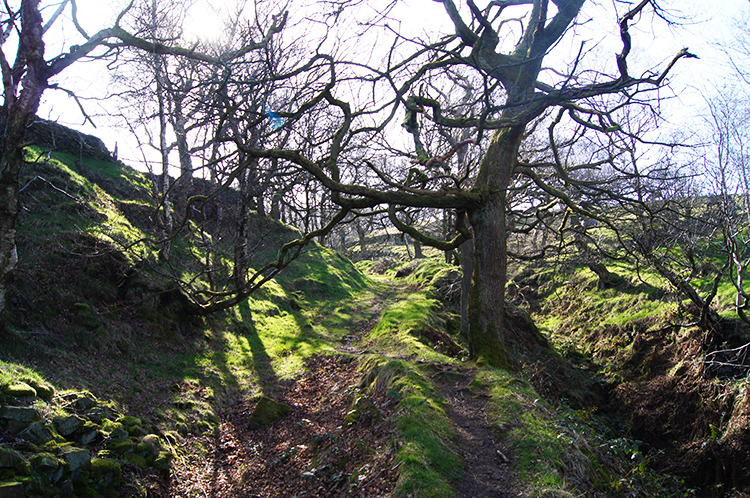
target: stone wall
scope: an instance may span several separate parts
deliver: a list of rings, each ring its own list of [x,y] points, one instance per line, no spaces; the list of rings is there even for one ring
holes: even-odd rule
[[[75,156],[96,159],[106,161],[114,161],[115,159],[106,147],[102,140],[94,136],[82,133],[52,121],[35,118],[27,130],[26,141],[54,151],[63,152]]]

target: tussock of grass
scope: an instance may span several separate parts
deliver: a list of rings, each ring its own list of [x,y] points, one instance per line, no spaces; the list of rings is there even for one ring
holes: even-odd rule
[[[397,441],[398,449],[396,459],[400,467],[400,476],[393,494],[397,497],[416,496],[428,498],[449,498],[454,496],[450,481],[460,477],[462,468],[454,442],[455,432],[443,408],[443,401],[433,388],[428,378],[413,363],[403,360],[390,360],[377,356],[370,356],[362,362],[363,378],[361,386],[370,390],[387,394],[388,399],[396,402],[395,423],[398,432]]]
[[[379,350],[395,355],[419,357],[431,361],[453,361],[452,359],[436,351],[419,340],[421,330],[426,327],[444,328],[445,324],[441,321],[437,314],[439,304],[437,300],[430,298],[428,291],[411,291],[400,296],[400,300],[383,311],[379,322],[370,332],[367,339],[375,344]]]

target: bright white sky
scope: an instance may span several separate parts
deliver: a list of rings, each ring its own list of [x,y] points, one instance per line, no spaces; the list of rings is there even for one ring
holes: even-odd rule
[[[683,27],[664,28],[662,23],[653,26],[641,24],[634,33],[634,50],[641,50],[650,56],[657,54],[650,63],[657,64],[669,58],[684,46],[688,48],[701,59],[683,60],[676,69],[672,81],[679,100],[678,120],[683,121],[693,114],[697,114],[703,103],[703,96],[720,86],[730,73],[726,57],[720,49],[721,44],[731,44],[736,32],[733,28],[735,21],[750,12],[750,5],[747,0],[718,0],[710,2],[703,0],[664,0],[660,3],[671,15],[684,17]],[[135,166],[141,155],[133,149],[126,130],[113,127],[104,117],[97,118],[97,129],[81,125],[83,118],[72,100],[60,91],[46,91],[39,114],[101,137],[111,150],[118,144],[119,158]],[[210,40],[215,33],[221,33],[220,12],[232,12],[234,0],[195,0],[186,13],[185,33]],[[446,18],[442,6],[431,0],[402,0],[393,14],[401,23],[401,27],[413,33],[425,30],[445,22]],[[101,96],[106,91],[110,76],[102,64],[77,64],[70,68],[59,81],[62,85],[83,97]],[[125,0],[78,0],[80,21],[89,34],[112,24],[118,12],[126,4]],[[612,33],[616,43],[617,23],[612,15],[599,16],[597,25],[588,24],[579,29],[594,33],[593,38],[601,38],[606,33]],[[55,33],[55,38],[67,46],[81,42],[70,22],[58,22],[61,29]],[[108,114],[108,103],[102,104],[92,100],[85,103],[87,111],[91,116]],[[591,0],[587,7],[591,12],[611,10],[614,0]],[[599,49],[610,64],[614,62],[614,52],[620,50],[619,44],[607,49],[609,41],[602,41]],[[301,12],[302,0],[291,0],[294,12]],[[54,45],[48,42],[48,57],[56,54]],[[558,51],[577,51],[577,47],[558,47]],[[601,25],[601,19],[610,19],[609,25]],[[314,0],[303,0],[306,5]]]

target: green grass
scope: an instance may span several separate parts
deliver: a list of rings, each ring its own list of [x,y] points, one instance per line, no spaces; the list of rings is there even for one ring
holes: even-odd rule
[[[454,441],[456,433],[444,409],[444,401],[435,391],[427,374],[414,364],[405,360],[390,360],[374,355],[362,361],[363,386],[369,390],[387,394],[387,398],[398,403],[393,417],[397,431],[396,444],[398,449],[396,459],[400,467],[400,476],[393,494],[397,497],[417,496],[425,498],[450,498],[454,496],[450,482],[461,476],[462,466]]]

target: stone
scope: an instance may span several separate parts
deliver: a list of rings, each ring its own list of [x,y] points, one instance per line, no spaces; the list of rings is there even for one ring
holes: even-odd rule
[[[8,385],[3,388],[3,393],[10,396],[19,397],[36,397],[37,393],[35,389],[23,382],[15,382],[15,383]]]
[[[263,395],[259,400],[250,417],[248,423],[249,429],[257,429],[269,425],[282,419],[288,415],[293,410],[290,406],[273,400]]]
[[[164,470],[168,470],[171,466],[171,462],[173,457],[172,453],[168,451],[161,451],[157,457],[154,461],[153,465],[158,469]]]
[[[90,463],[91,459],[90,450],[69,446],[61,448],[61,456],[69,466],[71,472],[73,472],[84,467]]]
[[[150,457],[155,459],[158,455],[163,449],[159,436],[152,434],[144,436],[138,446],[137,451],[145,456],[150,455]]]
[[[91,461],[91,478],[94,483],[100,486],[108,486],[112,485],[116,486],[121,484],[122,470],[120,464],[112,460],[101,458],[96,458]]]
[[[73,405],[79,410],[83,411],[88,410],[92,408],[97,405],[97,402],[88,395],[84,395],[76,400]]]
[[[107,434],[110,439],[122,439],[128,437],[128,433],[124,426],[121,423],[108,420],[106,420],[102,425],[103,432]]]
[[[97,429],[92,430],[83,430],[79,432],[76,436],[76,443],[83,446],[86,446],[95,441],[101,435]]]
[[[26,460],[21,454],[13,449],[7,448],[0,448],[0,468],[17,468],[23,464]]]
[[[34,467],[43,471],[53,471],[57,469],[60,465],[60,461],[53,455],[49,453],[40,453],[31,457],[30,461],[33,466]]]
[[[0,408],[0,418],[29,424],[36,421],[41,420],[40,414],[33,408],[13,406],[4,406]]]
[[[56,417],[53,419],[53,423],[59,434],[66,437],[72,434],[84,426],[85,421],[77,416],[73,415],[74,416],[62,417]]]
[[[24,489],[22,483],[0,483],[0,498],[24,498]]]
[[[101,424],[105,420],[114,420],[119,417],[119,413],[114,409],[108,406],[104,405],[99,405],[91,408],[90,410],[86,411],[85,415],[88,419],[97,424]]]
[[[146,459],[142,456],[136,453],[126,453],[123,457],[124,460],[139,467],[141,469],[146,469],[148,466]]]
[[[142,421],[138,418],[130,416],[122,416],[116,421],[120,423],[131,433],[142,426]]]
[[[28,428],[29,424],[26,422],[20,422],[10,420],[12,421],[8,421],[8,431],[12,434],[16,435],[24,431]]]
[[[20,433],[19,436],[25,440],[38,444],[44,444],[54,439],[54,435],[52,433],[45,425],[43,421],[38,421],[29,425],[26,430]]]
[[[36,392],[36,396],[42,399],[49,400],[54,396],[55,391],[53,387],[45,382],[34,379],[22,379],[22,381],[32,387]]]
[[[128,437],[128,432],[123,428],[115,428],[110,432],[109,437],[114,440],[118,440],[125,439]]]
[[[133,451],[135,446],[132,440],[128,439],[123,439],[119,440],[111,440],[106,443],[106,449],[113,451],[121,455]]]

